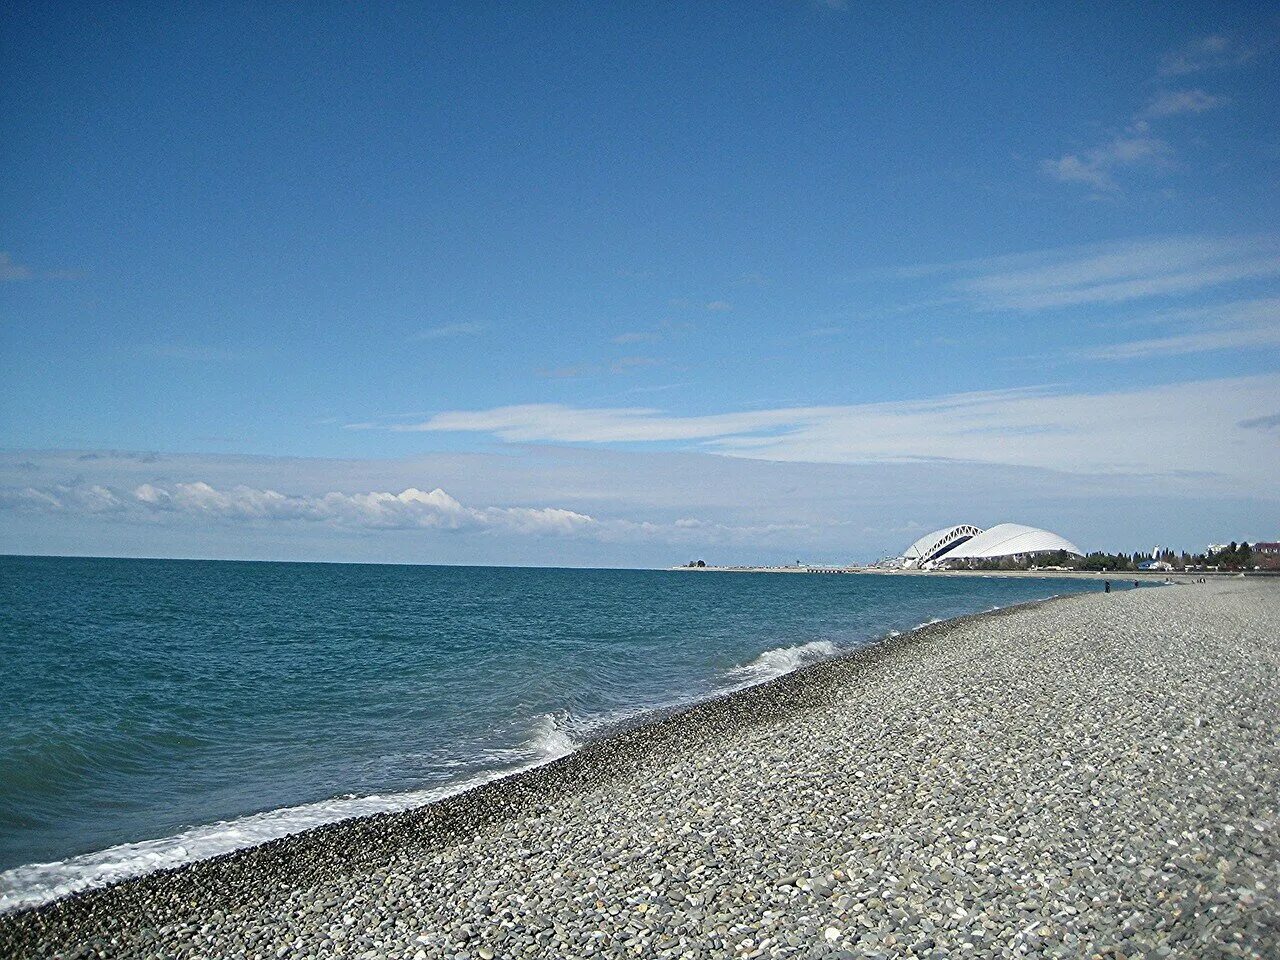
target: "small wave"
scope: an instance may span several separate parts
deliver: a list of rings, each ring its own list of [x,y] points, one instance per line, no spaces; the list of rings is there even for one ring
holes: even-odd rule
[[[546,762],[566,756],[576,750],[579,745],[569,732],[570,722],[567,716],[544,714],[535,722],[528,746]]]
[[[790,673],[808,664],[835,655],[838,651],[837,645],[829,641],[814,641],[802,645],[766,650],[750,663],[736,667],[729,671],[730,676],[740,681],[737,688],[758,684]]]
[[[67,895],[250,847],[327,824],[374,814],[403,811],[438,801],[492,781],[545,764],[574,752],[579,745],[568,731],[569,718],[545,713],[533,723],[530,736],[522,748],[507,755],[522,759],[517,765],[489,770],[442,787],[382,795],[342,796],[319,802],[277,809],[189,829],[168,837],[125,844],[55,862],[30,864],[0,872],[0,913],[42,904]]]

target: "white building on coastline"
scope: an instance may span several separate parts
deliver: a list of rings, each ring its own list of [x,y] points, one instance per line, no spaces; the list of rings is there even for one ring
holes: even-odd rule
[[[900,560],[900,566],[909,569],[932,569],[951,564],[962,565],[968,561],[1021,559],[1040,554],[1064,552],[1083,557],[1083,552],[1072,542],[1050,531],[1015,523],[1003,523],[984,530],[970,524],[961,524],[943,528],[921,537],[905,550]]]

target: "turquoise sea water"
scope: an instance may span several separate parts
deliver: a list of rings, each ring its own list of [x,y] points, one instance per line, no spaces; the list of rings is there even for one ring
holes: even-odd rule
[[[38,902],[69,891],[240,847],[330,820],[425,802],[474,783],[562,755],[584,740],[637,716],[778,676],[796,667],[921,623],[1099,585],[1067,580],[725,574],[674,572],[0,557],[0,909]]]

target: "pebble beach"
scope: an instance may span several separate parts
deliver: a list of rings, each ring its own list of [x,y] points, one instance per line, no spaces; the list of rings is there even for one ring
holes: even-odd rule
[[[563,957],[1275,957],[1280,944],[1280,582],[1241,579],[1108,594],[1090,593],[937,624],[589,744],[569,757],[419,809],[340,823],[0,918],[0,957],[436,958]]]

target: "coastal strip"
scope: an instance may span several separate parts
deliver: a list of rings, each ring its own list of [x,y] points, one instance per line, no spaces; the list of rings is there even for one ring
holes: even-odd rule
[[[1235,580],[1120,593],[1074,596],[936,624],[587,745],[569,757],[420,809],[340,823],[0,918],[0,956],[433,957],[712,956],[893,957],[1115,956],[1266,957],[1280,944],[1280,584]]]

